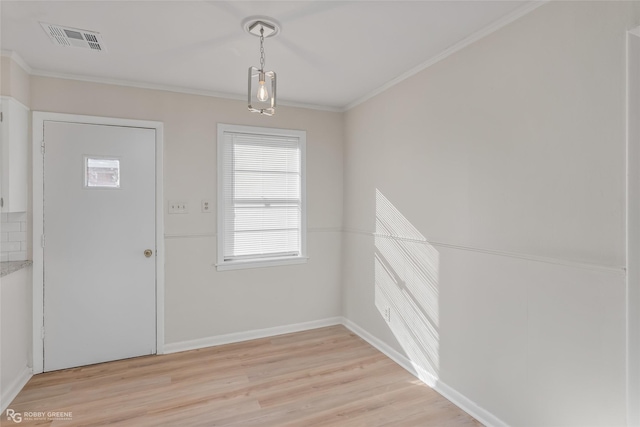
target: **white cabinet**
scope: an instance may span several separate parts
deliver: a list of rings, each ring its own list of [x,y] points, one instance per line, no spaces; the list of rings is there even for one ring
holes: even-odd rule
[[[1,169],[0,180],[0,212],[25,212],[27,207],[28,141],[29,109],[13,98],[2,96],[0,100],[1,119],[0,124],[0,165]]]

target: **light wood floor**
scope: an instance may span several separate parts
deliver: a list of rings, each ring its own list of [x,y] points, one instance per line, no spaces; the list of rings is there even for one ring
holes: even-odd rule
[[[262,427],[377,426],[481,426],[478,422],[418,380],[377,350],[341,325],[303,332],[168,355],[143,357],[36,375],[8,407],[18,412],[72,412],[71,420],[22,421],[19,425],[78,426],[116,425],[127,426],[258,426]],[[2,425],[15,425],[2,414]]]

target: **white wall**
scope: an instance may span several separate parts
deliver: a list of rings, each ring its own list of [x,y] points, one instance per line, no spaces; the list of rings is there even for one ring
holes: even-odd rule
[[[627,179],[627,191],[628,195],[627,214],[628,240],[627,245],[627,316],[628,328],[627,332],[628,346],[628,420],[630,425],[640,425],[640,26],[629,32],[628,39],[628,61],[627,80],[629,85],[627,102],[628,106]]]
[[[0,364],[0,409],[3,411],[31,376],[30,362],[31,358],[31,330],[32,326],[31,319],[32,308],[31,303],[31,280],[32,268],[28,267],[12,273],[0,279]]]
[[[0,56],[0,93],[5,96],[9,96],[14,98],[24,105],[29,106],[30,104],[30,76],[17,62],[13,60],[11,56]]]
[[[250,113],[243,102],[195,95],[32,76],[31,81],[31,110],[160,121],[164,123],[164,186],[165,202],[173,200],[188,201],[190,210],[186,215],[165,215],[166,280],[165,285],[165,343],[176,349],[182,343],[230,334],[330,318],[341,315],[340,289],[342,204],[343,118],[341,114],[297,108],[280,107],[275,117],[269,118]],[[214,265],[216,258],[216,218],[215,207],[211,213],[201,213],[201,199],[209,199],[216,204],[216,123],[226,123],[307,130],[308,253],[310,258],[308,264],[237,271],[217,272]]]
[[[640,22],[639,2],[551,2],[346,113],[344,276],[344,316],[399,351],[425,371],[505,423],[518,426],[625,425],[625,32]],[[392,310],[389,324],[381,316],[387,306]]]
[[[32,269],[29,267],[0,278],[0,409],[4,409],[21,389],[31,376],[32,316]],[[10,58],[3,55],[0,59],[0,94],[13,97],[26,106],[30,106],[30,78],[26,71]],[[26,223],[29,229],[31,222],[29,213],[25,214],[10,214],[19,219],[18,224]],[[30,245],[26,244],[27,257],[30,253]],[[7,215],[3,214],[2,223],[6,222]],[[26,242],[30,237],[30,232],[28,228]],[[30,176],[30,163],[27,171]],[[28,181],[29,187],[31,179],[29,175]],[[28,207],[28,212],[31,204],[29,200]],[[30,148],[28,154],[30,159]]]
[[[626,30],[640,24],[640,5],[636,2],[557,2],[545,6],[344,114],[283,107],[273,119],[247,113],[243,102],[151,90],[31,76],[27,104],[34,110],[163,121],[165,125],[165,200],[188,200],[192,211],[187,215],[166,215],[166,344],[176,344],[228,334],[343,315],[411,359],[417,366],[503,422],[513,425],[625,425],[625,251],[624,40]],[[307,130],[309,264],[243,271],[215,272],[215,213],[199,213],[200,199],[215,199],[215,138],[217,122]],[[388,324],[380,311],[392,308]]]

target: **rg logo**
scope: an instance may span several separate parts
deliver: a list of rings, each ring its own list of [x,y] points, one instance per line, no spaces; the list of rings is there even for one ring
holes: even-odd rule
[[[7,409],[6,412],[7,419],[9,419],[16,423],[21,423],[22,421],[22,414],[18,412],[16,412],[12,409]]]

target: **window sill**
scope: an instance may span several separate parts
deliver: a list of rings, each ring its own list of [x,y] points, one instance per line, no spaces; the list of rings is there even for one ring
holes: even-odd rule
[[[275,258],[267,260],[255,261],[257,260],[237,261],[229,261],[216,264],[217,271],[222,271],[244,269],[281,266],[288,265],[302,264],[306,263],[309,258],[305,256],[301,257],[291,258]]]

